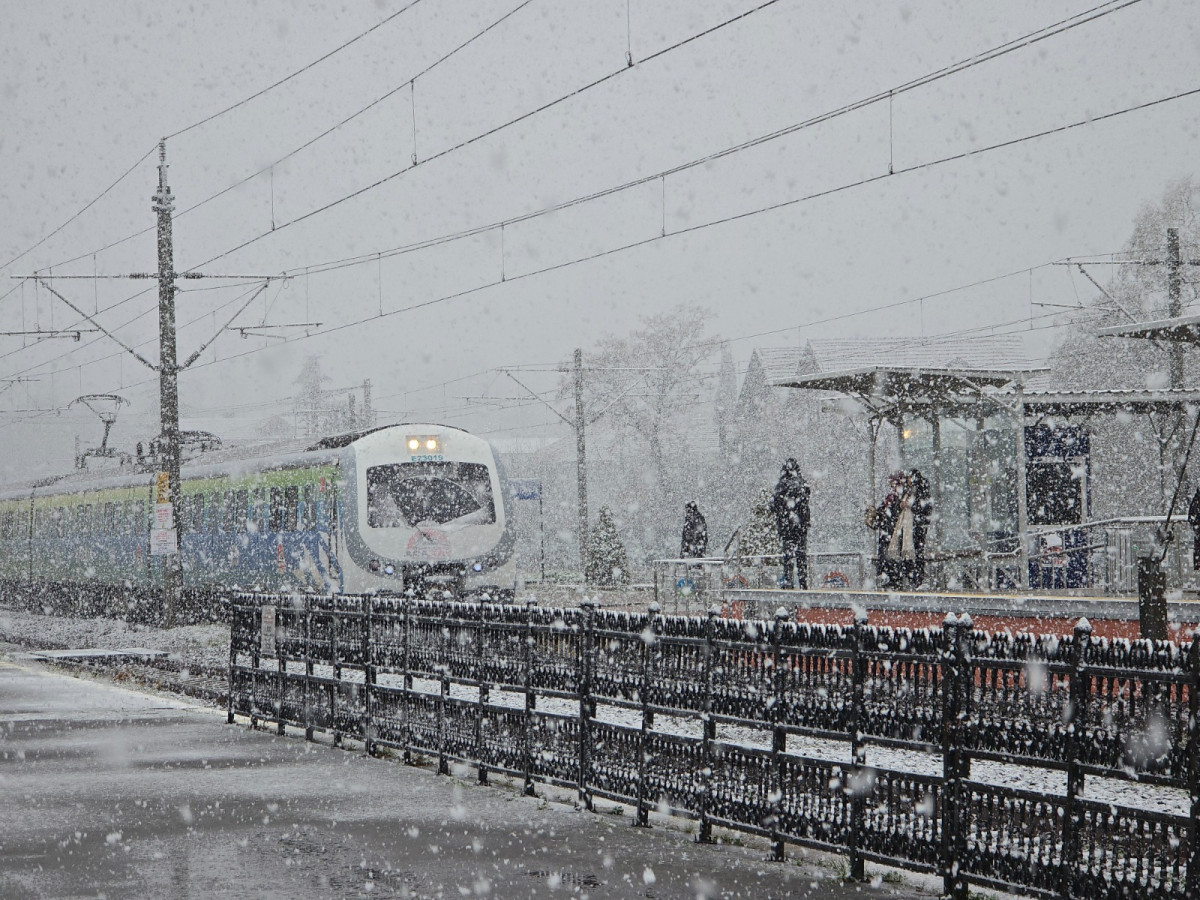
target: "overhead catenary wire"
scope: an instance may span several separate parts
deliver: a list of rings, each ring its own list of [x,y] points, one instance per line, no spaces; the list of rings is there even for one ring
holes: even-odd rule
[[[1001,57],[1137,4],[1144,0],[1109,0],[1102,4],[927,74],[785,127],[652,174],[526,214],[395,249],[391,254],[424,248],[497,229],[502,225],[512,225],[598,199],[696,168],[867,107]],[[425,158],[426,163],[462,149],[558,105],[627,71],[620,68],[552,101]],[[300,223],[365,194],[411,171],[412,167],[406,167],[284,223],[281,228]],[[652,61],[775,4],[779,0],[768,0],[760,5],[647,56],[639,65]],[[273,233],[263,232],[198,265],[205,265],[248,247]],[[362,256],[336,262],[359,261]],[[326,270],[312,265],[312,272]]]
[[[884,180],[963,160],[989,152],[1011,148],[1027,141],[1039,139],[1175,100],[1200,94],[1200,87],[1102,115],[1087,118],[1032,134],[898,169],[893,173],[882,173],[798,197],[669,232],[666,236],[654,235],[578,258],[517,274],[508,274],[506,280],[497,279],[459,291],[409,305],[365,318],[336,325],[305,337],[314,337],[337,332],[396,315],[460,299],[501,285],[587,263],[612,255],[653,244],[659,241],[730,223],[869,185]],[[1024,266],[1007,276],[1024,274],[1029,267]]]
[[[341,324],[292,339],[297,341],[334,333],[392,316],[470,296],[500,285],[575,266],[663,240],[738,221],[754,216],[855,189],[877,182],[933,168],[1062,133],[1199,94],[1199,87],[1170,95],[1022,136],[900,168],[893,173],[881,173],[799,197],[672,231],[667,235],[655,235],[569,261],[510,276],[503,282],[497,280],[365,318]],[[222,362],[261,352],[262,347],[222,358]],[[1024,266],[1005,277],[1023,273],[1030,267]],[[16,374],[24,374],[39,370],[39,365]],[[200,368],[215,364],[207,361],[195,367]],[[841,314],[838,319],[851,314]]]
[[[20,252],[0,265],[0,269],[6,268],[35,250],[61,232],[85,213],[114,189],[139,166],[159,148],[156,143],[134,163],[96,196],[68,218],[60,225],[45,235],[28,248]],[[7,292],[0,300],[8,296]]]
[[[177,137],[216,119],[284,84],[350,46],[399,16],[422,0],[413,0],[406,6],[318,59],[250,96],[168,135],[164,139]],[[0,267],[5,268],[32,252],[70,225],[111,191],[159,148],[156,142],[140,158],[99,194],[61,224],[29,247],[4,263]],[[127,238],[108,246],[114,246]]]
[[[723,21],[661,50],[646,59],[648,60],[661,57],[670,52],[703,37],[710,35],[729,25],[741,20],[754,13],[771,6],[780,1],[778,0],[768,0],[751,9],[743,12],[729,19]],[[455,150],[465,146],[500,129],[507,127],[515,122],[555,105],[564,100],[577,95],[608,80],[616,74],[620,74],[622,70],[610,74],[568,94],[537,109],[511,122],[505,123],[493,130],[477,137],[464,142],[457,146],[437,154],[438,157],[442,157]],[[446,54],[433,64],[425,69],[421,74],[427,74],[435,66],[443,62],[455,53],[495,27],[516,12],[528,4],[532,0],[527,0],[501,18],[492,23],[480,32],[470,38],[458,47]],[[85,253],[62,262],[57,265],[64,265],[78,260],[110,248],[126,240],[148,233],[153,230],[153,226],[148,226],[147,228],[127,237],[114,242],[111,242],[98,250]],[[176,218],[223,194],[233,187],[224,190],[177,214],[172,218]],[[141,296],[144,292],[139,293],[126,298],[100,312],[105,312]],[[149,314],[154,310],[148,310],[140,316],[129,322],[135,321],[145,315]],[[221,257],[219,256],[198,265],[204,265]],[[414,141],[415,139],[415,98],[414,100]],[[268,234],[277,230],[274,223],[272,223],[272,229]],[[221,256],[229,255],[230,251],[225,252]],[[1136,0],[1126,0],[1126,2],[1136,2]],[[189,272],[193,270],[199,266],[193,266]],[[95,342],[90,342],[81,350]],[[0,354],[0,359],[4,358],[5,354]],[[369,257],[373,257],[377,254],[370,254]],[[298,269],[295,274],[299,274],[300,270]],[[264,170],[254,174],[260,174]],[[304,274],[309,274],[306,270]],[[381,98],[376,103],[380,102]],[[124,323],[127,325],[131,323]]]
[[[232,104],[219,111],[186,126],[165,136],[163,140],[171,140],[202,126],[243,106],[279,87],[339,53],[410,10],[419,4],[422,0],[412,0],[403,7],[312,62],[305,65],[279,80],[247,97]]]
[[[1054,133],[1105,119],[1138,109],[1142,109],[1152,105],[1191,95],[1197,91],[1187,91],[1176,95],[1121,110],[1102,116],[1069,124],[1052,129],[982,148],[978,148],[959,154],[931,161],[899,170],[896,174],[903,174],[910,171],[916,171],[920,169],[958,159],[965,158],[1002,147],[1014,145],[1023,141],[1045,136]],[[876,176],[849,185],[845,185],[815,194],[800,198],[795,198],[735,216],[728,217],[677,231],[671,234],[681,234],[722,223],[733,221],[749,215],[754,215],[806,200],[812,199],[818,196],[824,196],[839,191],[869,183],[884,176]],[[533,272],[527,275],[539,274],[569,265],[573,265],[613,253],[641,245],[650,241],[642,241],[620,247],[615,248],[584,258]],[[385,315],[391,315],[439,302],[443,302],[481,290],[492,285],[488,284],[478,287],[450,296],[436,299],[389,312]],[[356,324],[361,324],[372,319],[349,323],[344,323],[334,328],[315,333],[312,337],[327,333],[333,330],[340,330],[346,327],[351,327]],[[1126,2],[1123,6],[1132,5]]]
[[[513,224],[626,190],[650,180],[663,179],[664,207],[663,229],[665,233],[665,178],[792,133],[873,104],[886,97],[890,104],[895,94],[909,91],[1028,46],[1138,3],[1143,0],[1110,0],[1104,3],[897,86],[860,99],[836,109],[658,173],[522,216],[384,252],[388,254],[422,248],[495,229],[502,224]],[[626,71],[626,67],[616,70],[550,102],[429,157],[425,163],[448,155],[605,83]],[[356,197],[408,172],[413,167],[406,167],[376,182],[277,227],[273,222],[271,229],[201,264],[206,264],[241,249],[281,229],[298,223]],[[649,55],[642,62],[652,61],[774,5],[778,0],[767,1]],[[277,165],[391,95],[392,91],[272,164]],[[175,218],[192,211],[259,175],[269,167],[264,168],[176,214]],[[424,74],[498,24],[501,18],[419,74]],[[99,252],[149,232],[152,227],[105,245]],[[57,264],[66,265],[90,254],[85,253]],[[416,117],[414,92],[413,105],[413,125],[415,141]],[[504,17],[508,17],[527,4],[523,3]]]
[[[412,91],[412,130],[413,142],[412,165],[417,166],[416,141],[416,112],[415,79],[425,76],[474,43],[533,1],[525,0],[517,6],[472,35],[436,60],[403,82],[273,161],[240,178],[218,191],[176,212],[172,217],[173,221],[189,214],[226,195],[266,173],[271,173],[272,208],[271,215],[272,226],[269,233],[277,230],[274,217],[273,198],[273,174],[275,168],[327,137],[406,88]],[[112,241],[91,252],[102,252],[152,232],[155,226],[151,225]],[[90,254],[84,253],[55,263],[66,266]],[[196,126],[190,127],[170,136],[174,137]]]

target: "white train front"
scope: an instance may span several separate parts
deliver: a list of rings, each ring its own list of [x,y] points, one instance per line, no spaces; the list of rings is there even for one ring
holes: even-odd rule
[[[487,441],[455,428],[431,425],[407,425],[387,428],[365,435],[347,446],[341,468],[345,474],[341,496],[344,591],[353,592],[372,590],[400,591],[415,587],[425,592],[444,589],[455,595],[484,592],[511,595],[515,580],[512,533],[507,520],[506,484],[497,458]]]

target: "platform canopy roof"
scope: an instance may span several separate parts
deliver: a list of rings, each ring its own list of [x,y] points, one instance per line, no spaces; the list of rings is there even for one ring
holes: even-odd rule
[[[1097,336],[1133,338],[1196,344],[1200,343],[1200,315],[1191,315],[1146,322],[1128,324],[1101,328],[1096,331]]]
[[[776,386],[838,393],[854,397],[876,413],[889,416],[904,412],[926,411],[931,407],[975,406],[986,393],[993,393],[1016,384],[1036,370],[960,369],[955,368],[870,366],[856,369],[780,378],[773,381]]]
[[[1026,416],[1037,418],[1048,416],[1068,417],[1125,412],[1141,414],[1171,411],[1185,405],[1200,405],[1200,389],[1131,389],[1056,391],[1016,391],[1030,375],[1040,374],[1042,370],[1002,370],[922,368],[899,368],[876,366],[852,370],[779,378],[772,382],[778,386],[838,393],[855,398],[875,414],[889,418],[908,413],[927,415],[933,409],[947,415],[976,410],[981,402],[1005,407],[1015,414],[1018,399]]]
[[[1020,395],[1028,416],[1055,416],[1064,417],[1125,412],[1142,414],[1167,412],[1188,405],[1200,405],[1200,389],[1164,389],[1160,390],[1140,389],[1099,390],[1046,392],[1031,392]]]

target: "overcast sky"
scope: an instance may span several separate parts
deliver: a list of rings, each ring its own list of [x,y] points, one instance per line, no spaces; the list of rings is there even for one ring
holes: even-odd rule
[[[498,368],[550,369],[607,333],[628,334],[640,317],[690,303],[706,307],[742,368],[755,346],[796,346],[808,338],[1022,331],[1039,354],[1073,327],[1057,305],[1091,299],[1095,288],[1054,261],[1119,251],[1141,206],[1159,198],[1169,180],[1196,173],[1200,93],[1107,118],[1102,117],[1200,88],[1200,21],[1189,1],[850,2],[665,0],[416,0],[345,4],[203,0],[190,4],[3,1],[0,63],[0,331],[87,327],[64,303],[10,275],[150,272],[156,267],[151,203],[162,136],[176,195],[175,266],[214,275],[294,275],[267,288],[235,324],[322,324],[272,330],[288,341],[224,334],[181,379],[183,425],[246,438],[266,416],[288,409],[303,358],[318,353],[334,386],[370,380],[383,418],[448,422],[482,432],[555,436],[563,427],[546,408],[503,409],[480,401],[521,393]],[[64,406],[81,393],[116,391],[130,400],[115,436],[128,445],[156,431],[156,376],[105,337],[86,332],[79,342],[0,336],[0,378],[30,378],[0,393],[9,474],[64,468],[76,433],[93,440],[99,428],[77,409],[61,415],[19,412]],[[157,358],[154,282],[65,280],[54,285],[146,356]],[[181,360],[214,334],[254,287],[253,282],[185,281],[178,302]],[[807,127],[793,128],[1091,10],[1107,13],[1030,45]],[[700,165],[688,165],[782,130],[790,133]],[[600,192],[601,198],[517,223],[512,220]],[[539,392],[555,386],[553,371],[523,375]],[[473,234],[399,255],[388,252],[466,232]],[[361,264],[312,272],[357,257]]]

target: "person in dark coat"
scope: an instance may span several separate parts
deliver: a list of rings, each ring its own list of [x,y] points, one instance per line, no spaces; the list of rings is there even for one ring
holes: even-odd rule
[[[1188,515],[1188,522],[1193,531],[1193,568],[1200,572],[1200,487],[1194,494],[1189,506]]]
[[[810,522],[810,490],[795,459],[790,457],[784,464],[780,478],[775,487],[771,500],[771,509],[775,518],[777,532],[783,551],[783,588],[808,589],[807,556],[807,538]]]
[[[707,551],[708,539],[706,522],[696,503],[692,501],[687,503],[685,509],[685,516],[682,534],[680,554],[680,558],[691,558],[704,557]]]
[[[928,481],[919,469],[913,469],[909,474],[909,484],[908,495],[911,499],[913,518],[913,538],[915,557],[911,564],[911,581],[913,586],[921,586],[925,581],[925,555],[924,550],[927,536],[933,513],[933,506],[931,489]]]
[[[875,563],[876,575],[882,578],[888,586],[895,587],[899,584],[902,576],[901,561],[898,555],[889,553],[889,548],[901,518],[902,502],[906,489],[906,476],[901,472],[895,472],[889,478],[889,492],[878,506],[867,508],[866,522],[869,527],[877,531],[877,551]]]

